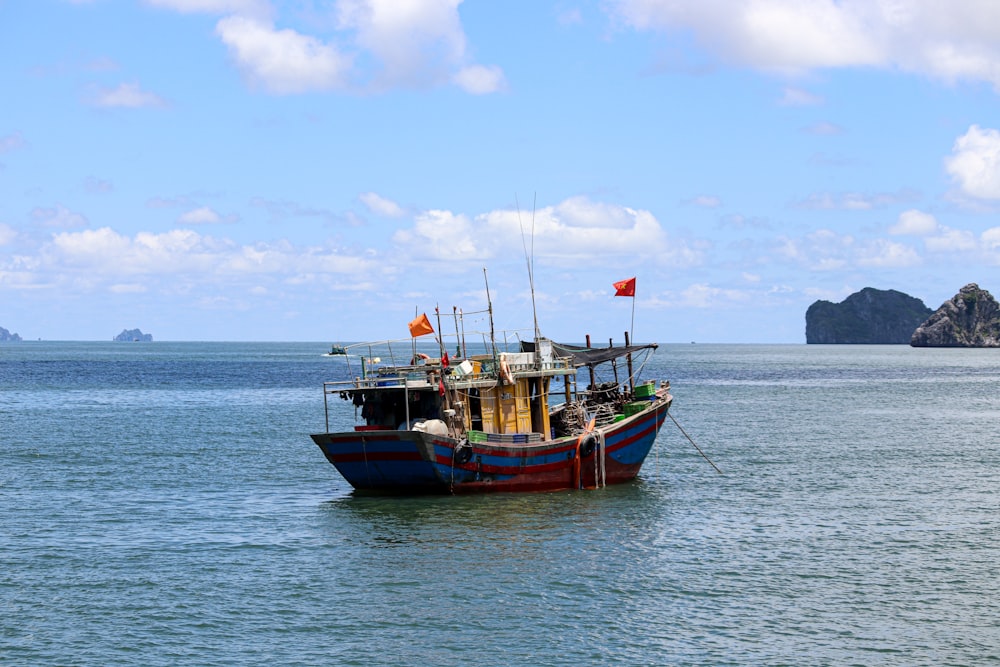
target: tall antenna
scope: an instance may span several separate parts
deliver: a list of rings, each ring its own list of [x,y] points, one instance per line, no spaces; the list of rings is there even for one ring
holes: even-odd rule
[[[534,258],[533,254],[535,210],[537,195],[535,192],[533,203],[531,233],[531,251],[529,253],[520,214],[519,201],[515,193],[515,199],[519,224],[527,267],[532,305],[535,339],[536,343],[540,336],[540,332],[538,323],[534,282],[533,278]]]

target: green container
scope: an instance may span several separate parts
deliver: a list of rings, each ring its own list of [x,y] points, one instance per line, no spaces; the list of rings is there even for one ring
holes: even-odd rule
[[[655,382],[650,381],[636,386],[634,392],[634,396],[637,398],[649,398],[655,395]]]
[[[642,411],[651,404],[647,401],[626,403],[624,406],[624,413],[626,417],[632,416]]]

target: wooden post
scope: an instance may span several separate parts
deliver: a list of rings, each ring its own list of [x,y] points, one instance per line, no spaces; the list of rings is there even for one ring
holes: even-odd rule
[[[593,365],[589,365],[590,387],[593,390],[595,383],[595,378],[594,369]],[[586,336],[586,346],[589,350],[591,347],[591,341],[590,336],[588,333]]]

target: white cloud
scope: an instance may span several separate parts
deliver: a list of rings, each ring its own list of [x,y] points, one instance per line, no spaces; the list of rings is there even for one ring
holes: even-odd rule
[[[955,141],[952,155],[946,159],[946,169],[964,194],[981,199],[1000,199],[1000,132],[994,129],[982,129],[977,125],[972,125],[967,132]]]
[[[884,59],[879,42],[864,22],[866,11],[852,2],[846,2],[852,9],[824,0],[763,0],[735,3],[730,0],[612,0],[609,6],[616,17],[638,30],[692,31],[701,43],[724,61],[762,69],[796,71],[814,68],[873,64]]]
[[[882,239],[875,239],[858,250],[856,262],[858,266],[880,268],[904,268],[918,265],[922,263],[922,259],[912,247],[903,244]]]
[[[329,9],[307,10],[302,14],[313,14],[313,25],[332,24],[338,29],[334,41],[329,41],[288,28],[275,27],[275,11],[268,0],[145,0],[146,4],[183,13],[211,13],[227,15],[216,24],[216,34],[227,46],[233,59],[250,84],[273,94],[291,94],[315,91],[351,90],[358,92],[396,88],[426,88],[450,83],[471,94],[488,94],[506,89],[506,80],[500,66],[477,64],[471,58],[458,10],[462,0],[334,0],[324,3]],[[317,12],[329,11],[331,21],[318,18]]]
[[[86,291],[115,290],[119,292],[132,290],[131,286],[139,284],[150,290],[177,291],[183,285],[212,285],[221,289],[238,285],[244,288],[247,278],[265,276],[269,282],[319,284],[329,276],[353,276],[370,274],[378,267],[382,275],[394,273],[375,258],[353,255],[339,248],[325,247],[297,247],[286,241],[241,245],[227,239],[213,238],[184,228],[162,233],[139,232],[134,236],[123,235],[105,226],[99,229],[57,233],[33,254],[0,259],[0,274],[4,281],[26,287],[57,284],[70,285]]]
[[[457,85],[468,93],[480,95],[497,92],[505,88],[505,79],[502,69],[496,66],[473,65],[462,68],[454,75],[453,80]]]
[[[695,206],[706,208],[718,208],[722,203],[721,199],[717,196],[711,195],[701,195],[695,197],[688,202]]]
[[[556,205],[532,211],[503,209],[481,214],[472,219],[446,211],[429,211],[418,216],[412,229],[399,230],[392,239],[412,257],[430,257],[445,260],[456,269],[462,260],[480,260],[498,256],[514,257],[522,255],[526,241],[537,257],[551,263],[572,264],[593,256],[596,250],[606,257],[654,258],[678,267],[693,266],[701,261],[701,253],[682,242],[670,238],[651,212],[592,201],[585,197],[572,197]]]
[[[115,88],[99,87],[92,91],[87,101],[94,106],[108,108],[128,108],[167,107],[167,101],[154,93],[142,90],[138,83],[123,83]]]
[[[413,261],[420,258],[449,262],[470,261],[488,259],[494,255],[496,249],[495,240],[484,234],[476,232],[469,218],[463,215],[441,210],[429,210],[417,216],[412,229],[397,231],[392,238],[395,243],[405,249],[404,256]]]
[[[822,229],[797,239],[782,237],[778,239],[773,255],[812,271],[825,272],[870,268],[903,269],[924,264],[924,257],[917,249],[905,243],[884,238],[861,238],[851,235],[842,235],[828,229]],[[969,232],[954,230],[938,225],[932,216],[911,211],[915,215],[901,216],[904,220],[897,234],[918,234],[924,237],[924,247],[931,252],[949,252],[974,251],[978,249],[978,244],[974,236]],[[938,232],[933,236],[927,236],[932,232]]]
[[[557,11],[556,20],[559,25],[566,26],[583,24],[583,17],[580,9],[575,7]]]
[[[402,207],[396,203],[373,192],[368,192],[360,195],[359,198],[364,205],[373,213],[382,217],[395,218],[401,217],[406,214]]]
[[[0,223],[0,246],[9,245],[15,241],[19,233],[12,227],[6,224]]]
[[[270,2],[266,0],[142,0],[148,5],[185,13],[237,14],[247,16],[268,17],[272,12]]]
[[[606,7],[614,18],[635,29],[693,33],[698,43],[722,61],[739,66],[796,73],[818,68],[867,66],[910,71],[950,81],[963,79],[989,82],[1000,88],[1000,3],[978,0],[956,0],[946,3],[933,0],[762,0],[739,2],[731,0],[610,0]]]
[[[505,83],[500,67],[480,65],[470,62],[467,51],[467,42],[458,12],[462,0],[340,0],[337,4],[337,14],[341,28],[355,32],[357,46],[375,56],[381,65],[381,70],[375,78],[375,85],[382,88],[398,86],[422,88],[452,81],[468,92],[480,94],[501,90]]]
[[[793,87],[784,88],[782,97],[778,103],[783,106],[809,106],[820,105],[824,103],[825,99],[821,96],[814,94],[802,89]]]
[[[176,221],[180,224],[190,224],[194,225],[201,224],[213,224],[222,221],[222,217],[210,207],[201,207],[183,213]]]
[[[1000,227],[994,227],[984,231],[981,235],[982,244],[985,250],[992,252],[1000,249]]]
[[[904,235],[925,236],[934,233],[938,228],[938,222],[934,216],[915,209],[911,209],[901,213],[896,224],[889,228],[888,232],[893,235]]]
[[[940,226],[936,235],[925,238],[925,244],[928,250],[939,252],[968,252],[976,250],[978,246],[975,236],[970,232],[966,230],[958,230],[943,226]]]
[[[112,192],[114,188],[113,184],[109,181],[97,178],[98,177],[88,176],[84,182],[84,187],[87,192],[95,194],[100,194]]]
[[[746,303],[755,300],[755,294],[748,291],[715,287],[705,283],[699,283],[691,285],[682,291],[680,301],[677,305],[698,308],[713,308],[718,307],[720,303]]]
[[[125,283],[123,284],[113,284],[108,287],[108,289],[111,293],[118,294],[138,294],[148,292],[148,287],[144,285],[135,283]]]
[[[345,86],[351,65],[351,59],[330,46],[313,37],[301,34],[291,29],[277,30],[270,23],[245,16],[231,16],[218,21],[216,33],[228,47],[237,64],[251,82],[273,93],[286,94],[320,90],[331,90]]]
[[[812,210],[869,210],[912,200],[914,196],[913,192],[902,191],[898,193],[865,193],[855,192],[833,193],[824,192],[811,194],[807,199],[795,203],[794,207]]]
[[[813,270],[820,272],[829,272],[838,271],[848,266],[848,263],[846,259],[838,257],[823,257],[816,260],[810,268]]]

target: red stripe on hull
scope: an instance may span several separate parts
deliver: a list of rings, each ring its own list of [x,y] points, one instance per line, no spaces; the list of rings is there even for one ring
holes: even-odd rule
[[[328,459],[354,487],[361,489],[434,493],[467,493],[563,490],[596,486],[601,473],[594,470],[599,449],[581,459],[577,459],[577,437],[565,438],[553,443],[531,444],[472,443],[472,456],[465,464],[455,461],[457,440],[411,431],[382,431],[373,433],[355,432],[317,435],[313,437]],[[604,481],[609,485],[626,482],[635,478],[666,417],[666,407],[659,405],[629,419],[616,423],[605,433]]]

